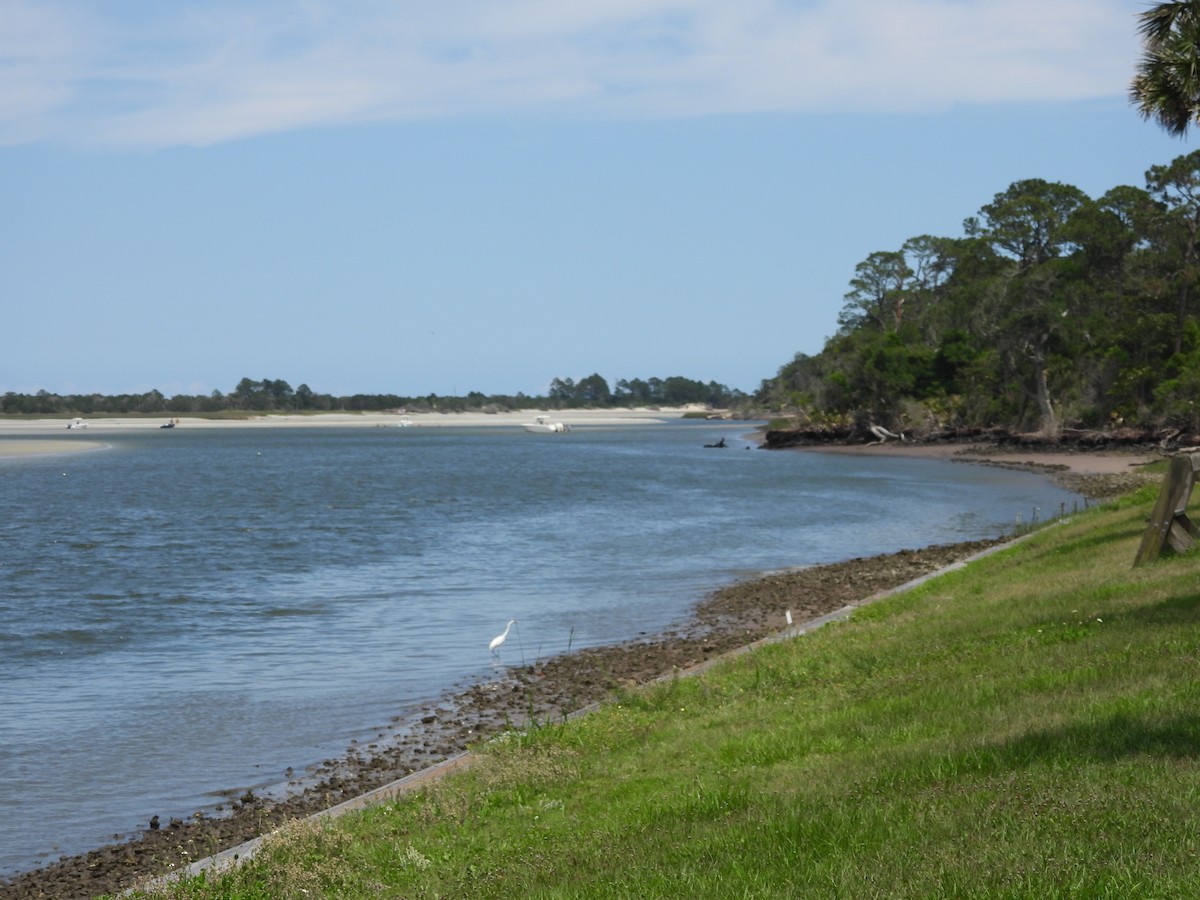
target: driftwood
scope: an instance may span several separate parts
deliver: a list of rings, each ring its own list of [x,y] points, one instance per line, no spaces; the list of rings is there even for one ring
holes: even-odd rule
[[[896,433],[878,425],[872,425],[869,429],[870,432],[877,440],[871,443],[883,444],[890,439],[898,440],[902,442],[906,440],[904,433]]]
[[[1064,429],[1057,437],[1035,432],[1016,432],[998,428],[963,427],[920,433],[906,433],[905,441],[921,444],[984,443],[998,446],[1047,450],[1068,450],[1135,449],[1160,450],[1200,448],[1200,435],[1176,429],[1125,428],[1106,430]],[[805,428],[766,431],[763,446],[769,449],[836,444],[881,443],[881,436],[870,428],[839,427]]]
[[[1057,437],[1038,433],[1012,433],[1000,440],[1000,444],[1013,444],[1023,446],[1099,448],[1122,447],[1139,447],[1162,446],[1166,434],[1166,444],[1181,437],[1181,430],[1177,429],[1169,432],[1146,428],[1122,428],[1110,430],[1063,429]]]

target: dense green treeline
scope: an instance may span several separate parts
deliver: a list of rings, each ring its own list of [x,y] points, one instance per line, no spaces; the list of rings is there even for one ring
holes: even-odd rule
[[[839,319],[839,328],[816,356],[799,354],[758,390],[755,400],[773,409],[795,412],[813,423],[867,423],[917,430],[970,425],[1006,427],[1055,435],[1064,427],[1100,428],[1122,423],[1200,429],[1200,284],[1200,154],[1199,150],[1146,171],[1144,187],[1116,186],[1095,200],[1071,185],[1034,179],[1015,182],[965,221],[962,237],[916,236],[897,249],[872,253],[856,267]]]
[[[727,406],[745,398],[742,392],[714,382],[704,383],[681,377],[618,380],[613,388],[597,373],[577,381],[554,378],[547,396],[509,395],[486,395],[476,391],[460,397],[425,396],[409,397],[392,394],[358,394],[338,397],[313,391],[306,383],[294,388],[284,379],[242,379],[232,392],[213,391],[210,395],[176,395],[168,397],[156,390],[140,394],[102,395],[59,395],[42,390],[34,394],[7,393],[0,397],[0,413],[10,415],[208,415],[262,412],[381,411],[431,412],[492,411],[538,408],[629,407],[656,405],[674,406],[697,403],[713,406]]]
[[[735,405],[746,399],[742,392],[712,381],[704,383],[679,376],[660,378],[618,380],[612,390],[600,375],[594,374],[575,383],[571,378],[563,380],[556,378],[552,381],[549,392],[549,403],[559,407],[605,406],[633,407],[657,405],[668,406],[680,406],[690,404],[701,404],[716,407],[727,407]]]

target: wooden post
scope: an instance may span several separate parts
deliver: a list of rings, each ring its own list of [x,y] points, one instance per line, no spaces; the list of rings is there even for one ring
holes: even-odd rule
[[[1134,567],[1157,559],[1165,543],[1177,552],[1183,552],[1193,547],[1200,538],[1200,531],[1187,516],[1186,508],[1197,477],[1197,465],[1200,461],[1195,455],[1173,457],[1134,563]]]

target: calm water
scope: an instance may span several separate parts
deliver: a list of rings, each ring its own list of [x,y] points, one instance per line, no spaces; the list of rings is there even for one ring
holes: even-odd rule
[[[282,783],[289,765],[299,771],[465,681],[496,676],[486,645],[510,617],[520,619],[502,654],[508,663],[619,640],[679,622],[710,588],[759,571],[999,534],[1038,507],[1048,515],[1078,499],[1026,473],[921,460],[856,458],[746,449],[745,424],[673,423],[658,426],[580,428],[568,435],[530,435],[508,428],[188,429],[85,435],[111,444],[107,450],[68,456],[0,460],[0,875],[141,831],[152,814],[183,817],[218,803],[218,791]],[[732,449],[708,451],[701,446],[723,435]]]

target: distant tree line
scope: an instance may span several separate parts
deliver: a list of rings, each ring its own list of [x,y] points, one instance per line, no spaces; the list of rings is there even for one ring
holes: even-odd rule
[[[33,394],[8,392],[0,397],[0,414],[11,415],[207,415],[263,412],[380,411],[432,412],[497,411],[536,408],[560,408],[703,404],[724,407],[745,398],[743,393],[712,382],[707,384],[680,377],[620,380],[612,390],[604,378],[594,374],[578,381],[554,378],[547,396],[509,395],[488,395],[475,391],[459,397],[431,395],[415,397],[392,394],[360,394],[337,396],[315,392],[306,383],[294,388],[284,379],[242,379],[229,394],[216,390],[207,395],[177,394],[169,397],[156,390],[140,394],[57,394],[41,390]]]
[[[706,383],[678,376],[659,378],[618,380],[613,389],[600,374],[593,374],[576,382],[571,379],[552,379],[548,398],[555,407],[624,407],[701,405],[722,408],[738,405],[747,398],[743,392],[712,381]]]
[[[767,408],[789,411],[814,423],[874,422],[885,427],[927,429],[960,425],[1001,426],[1053,435],[1065,427],[1099,428],[1128,423],[1200,430],[1200,155],[1198,151],[1147,170],[1144,187],[1116,186],[1095,200],[1071,185],[1034,179],[1015,182],[965,221],[962,237],[916,236],[897,249],[875,251],[855,267],[838,321],[839,329],[816,355],[798,354],[755,392],[755,401]]]

